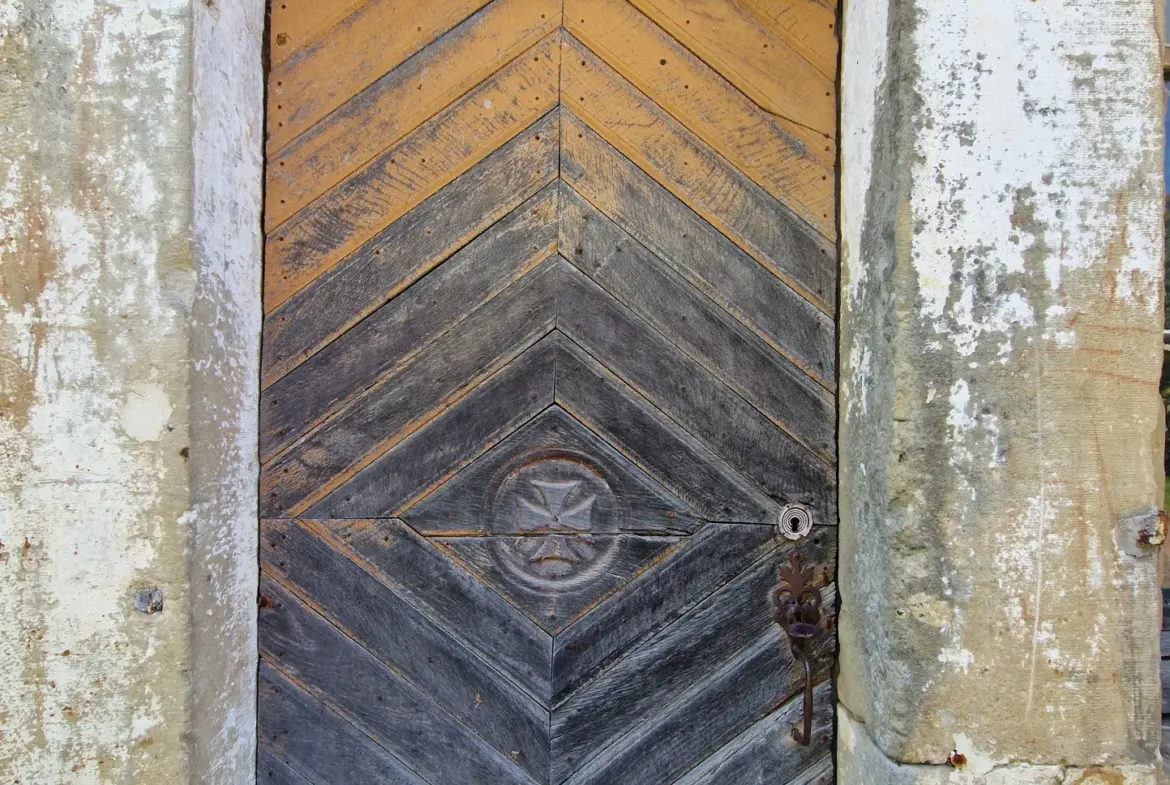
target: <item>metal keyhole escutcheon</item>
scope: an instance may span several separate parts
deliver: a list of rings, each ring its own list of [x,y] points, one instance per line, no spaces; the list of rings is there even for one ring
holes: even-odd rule
[[[807,647],[820,630],[821,612],[821,593],[813,584],[813,568],[804,565],[804,556],[795,550],[790,553],[788,563],[779,568],[779,584],[772,594],[772,600],[775,607],[774,619],[781,627],[788,638],[793,654],[801,660],[804,669],[803,730],[793,727],[792,734],[797,743],[803,746],[809,746],[811,739],[813,712],[813,689],[811,664]]]

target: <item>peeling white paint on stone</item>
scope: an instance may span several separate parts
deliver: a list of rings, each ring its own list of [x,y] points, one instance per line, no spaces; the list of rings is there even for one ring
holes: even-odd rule
[[[185,433],[169,421],[185,405],[186,319],[191,289],[186,239],[186,0],[96,2],[56,0],[39,4],[0,3],[0,93],[5,96],[4,134],[0,134],[0,260],[4,272],[0,303],[0,378],[5,404],[0,430],[0,780],[33,783],[181,782],[186,774],[183,736],[187,728],[185,534],[174,522],[186,501]],[[145,584],[161,587],[166,597],[165,611],[148,617],[133,611],[133,590]],[[157,22],[155,35],[142,35],[146,20]]]
[[[845,66],[852,78],[841,81],[842,104],[856,109],[842,114],[840,133],[840,158],[842,167],[856,173],[857,182],[869,182],[873,164],[871,141],[876,118],[876,108],[880,99],[879,91],[886,77],[888,8],[886,2],[854,2],[850,7],[842,57],[854,67]],[[840,221],[842,229],[842,285],[848,299],[856,300],[860,288],[867,278],[867,272],[860,253],[850,253],[850,243],[858,243],[866,217],[866,193],[864,188],[842,190],[840,198]],[[848,35],[851,29],[865,34]]]

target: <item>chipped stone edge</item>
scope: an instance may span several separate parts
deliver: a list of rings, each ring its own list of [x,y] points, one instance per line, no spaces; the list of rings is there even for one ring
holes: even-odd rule
[[[881,751],[870,736],[866,725],[839,704],[837,722],[839,758],[838,781],[850,785],[1155,785],[1159,782],[1159,765],[1141,765],[1083,768],[1054,765],[996,764],[969,747],[958,751],[955,765],[902,764],[891,759]],[[961,746],[965,741],[959,738],[956,743]]]
[[[192,147],[193,209],[191,227],[197,286],[190,322],[190,462],[191,504],[187,517],[191,532],[189,557],[192,712],[191,782],[203,785],[243,785],[255,782],[258,547],[258,390],[261,313],[260,284],[264,93],[262,59],[265,12],[264,0],[240,0],[230,3],[192,2]]]

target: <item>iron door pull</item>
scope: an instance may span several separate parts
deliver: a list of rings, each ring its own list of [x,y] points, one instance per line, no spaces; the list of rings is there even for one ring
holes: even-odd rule
[[[792,728],[793,739],[802,746],[808,746],[811,740],[813,713],[813,694],[812,671],[807,645],[818,634],[821,617],[821,598],[819,590],[812,585],[813,569],[804,565],[804,556],[795,550],[790,555],[788,563],[779,568],[779,584],[771,596],[775,609],[774,619],[782,628],[788,638],[793,654],[800,658],[804,669],[803,733],[800,728]]]

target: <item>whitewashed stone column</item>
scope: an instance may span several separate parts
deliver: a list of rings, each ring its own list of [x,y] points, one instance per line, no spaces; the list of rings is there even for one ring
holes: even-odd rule
[[[1158,635],[1160,610],[1156,548],[1137,540],[1158,540],[1163,422],[1158,382],[1162,356],[1162,111],[1159,24],[1153,0],[849,0],[844,11],[842,138],[842,226],[840,491],[841,563],[840,783],[1153,783],[1159,739]]]

